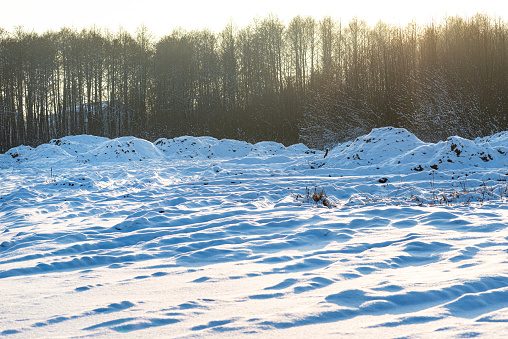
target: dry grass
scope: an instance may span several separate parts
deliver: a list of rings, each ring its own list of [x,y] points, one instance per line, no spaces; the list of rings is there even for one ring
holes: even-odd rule
[[[336,205],[328,198],[326,193],[324,189],[318,189],[317,186],[312,190],[306,187],[306,191],[305,195],[293,194],[295,200],[300,201],[300,200],[307,203],[312,203],[318,206],[323,206],[329,208],[336,207]]]

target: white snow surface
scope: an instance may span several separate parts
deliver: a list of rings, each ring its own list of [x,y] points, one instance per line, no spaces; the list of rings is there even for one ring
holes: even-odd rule
[[[318,338],[359,337],[394,338],[473,337],[500,338],[508,336],[508,131],[472,141],[457,137],[435,144],[422,142],[406,130],[388,127],[376,130],[349,143],[340,144],[328,153],[312,150],[301,144],[287,147],[274,142],[251,144],[241,141],[189,136],[150,142],[132,137],[110,139],[84,135],[61,138],[35,148],[19,146],[0,156],[0,335],[10,338],[97,337],[203,337]]]

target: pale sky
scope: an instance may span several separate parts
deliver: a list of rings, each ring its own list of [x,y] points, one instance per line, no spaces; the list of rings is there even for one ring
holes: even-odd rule
[[[58,30],[62,27],[88,28],[94,25],[116,31],[121,26],[131,33],[135,32],[136,28],[143,24],[157,36],[169,35],[177,26],[189,30],[206,28],[216,31],[221,31],[231,19],[240,28],[247,26],[256,17],[264,18],[271,13],[275,14],[287,24],[295,15],[312,16],[318,20],[328,15],[333,18],[347,21],[355,16],[366,21],[370,25],[375,25],[380,19],[385,22],[404,26],[413,20],[422,24],[438,21],[445,16],[460,15],[464,17],[470,17],[479,12],[501,17],[508,22],[508,0],[375,0],[303,0],[255,0],[251,1],[233,0],[180,0],[176,1],[150,0],[131,1],[127,0],[89,0],[85,1],[65,0],[3,0],[1,6],[0,27],[12,31],[15,26],[23,26],[27,29],[41,33],[50,30]]]

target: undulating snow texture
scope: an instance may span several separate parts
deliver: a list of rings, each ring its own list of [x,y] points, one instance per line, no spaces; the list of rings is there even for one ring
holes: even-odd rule
[[[342,144],[327,152],[311,150],[301,144],[288,147],[272,142],[250,143],[202,137],[160,139],[153,143],[132,137],[110,139],[84,135],[66,137],[35,148],[19,146],[0,156],[0,335],[11,338],[42,337],[115,337],[122,333],[136,338],[173,337],[441,337],[502,337],[508,335],[508,132],[472,141],[457,137],[435,144],[424,143],[404,129],[383,128],[348,143]]]

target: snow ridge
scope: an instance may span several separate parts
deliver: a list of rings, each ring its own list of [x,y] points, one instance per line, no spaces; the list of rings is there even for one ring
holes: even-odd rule
[[[488,137],[469,140],[454,136],[438,143],[424,143],[405,129],[388,127],[373,130],[367,135],[358,138],[353,141],[337,145],[329,153],[326,159],[322,159],[323,152],[309,149],[302,144],[287,146],[273,142],[263,142],[252,144],[246,142],[226,139],[220,140],[210,137],[193,137],[187,136],[171,139],[161,138],[153,143],[133,137],[124,137],[113,139],[84,135],[67,137],[52,140],[49,144],[41,145],[34,149],[27,146],[20,146],[12,149],[0,156],[1,163],[0,167],[5,168],[24,162],[36,163],[63,162],[95,163],[133,161],[216,160],[244,159],[244,163],[255,163],[273,156],[286,157],[277,159],[281,162],[288,162],[296,156],[315,155],[310,164],[313,168],[366,168],[407,173],[415,171],[447,169],[448,170],[480,167],[499,168],[508,165],[508,132],[498,133]]]

